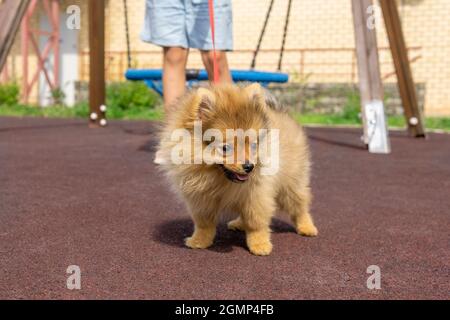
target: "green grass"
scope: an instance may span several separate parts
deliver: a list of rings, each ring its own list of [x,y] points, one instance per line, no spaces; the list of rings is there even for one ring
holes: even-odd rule
[[[331,114],[320,114],[314,113],[294,114],[295,119],[305,125],[327,125],[356,126],[361,126],[361,121],[359,117],[360,111],[360,97],[358,92],[351,92],[347,94],[347,100],[343,108],[341,113]],[[428,129],[450,131],[450,117],[429,117],[425,119],[425,127]],[[405,118],[402,116],[388,116],[387,119],[389,128],[405,128],[406,126]],[[317,101],[314,99],[306,100],[306,104],[314,106]]]
[[[338,114],[294,114],[295,119],[303,124],[307,124],[328,125],[358,125],[361,123],[356,119],[348,119]]]
[[[88,104],[82,103],[72,107],[58,106],[40,107],[24,105],[0,105],[0,116],[33,117],[60,118],[87,118],[89,114]],[[163,113],[162,108],[149,108],[137,107],[133,109],[125,110],[113,107],[108,109],[107,114],[107,118],[112,119],[144,120],[159,120],[163,118]]]
[[[154,91],[148,89],[144,82],[127,82],[108,83],[106,92],[107,114],[107,119],[150,120],[163,120],[162,102],[160,96]],[[82,118],[87,119],[89,115],[89,108],[87,102],[80,103],[72,107],[58,106],[41,107],[24,105],[19,103],[20,92],[18,83],[0,84],[0,116],[11,116],[24,117],[28,116],[54,118]],[[360,98],[358,92],[349,92],[345,103],[340,113],[332,114],[323,114],[313,113],[314,109],[318,102],[317,98],[312,98],[306,101],[307,109],[312,113],[294,114],[295,119],[305,125],[322,125],[361,126],[361,121],[359,117],[360,109]],[[444,118],[425,118],[426,129],[438,129],[450,132],[450,117]],[[405,121],[402,116],[389,116],[388,121],[389,128],[405,128]],[[54,103],[58,103],[62,99],[54,99]],[[57,89],[55,95],[61,94]]]
[[[157,93],[148,89],[145,83],[141,82],[130,82],[114,82],[108,84],[106,90],[107,118],[112,119],[138,119],[155,120],[162,119],[161,99]],[[27,116],[59,118],[87,118],[89,114],[89,108],[86,102],[77,104],[73,107],[68,107],[57,105],[63,100],[64,95],[60,89],[55,89],[52,93],[54,106],[42,107],[23,105],[18,102],[20,94],[19,87],[17,83],[0,84],[0,116],[15,116],[22,117]]]
[[[425,124],[426,128],[431,129],[439,129],[447,131],[450,131],[450,117],[445,118],[437,117],[430,117],[425,119]]]
[[[89,113],[87,103],[82,103],[70,108],[62,106],[53,106],[41,108],[41,107],[22,105],[0,105],[0,116],[9,116],[24,117],[28,116],[35,117],[60,118],[87,118]],[[361,126],[359,118],[353,115],[349,116],[344,114],[301,114],[297,113],[293,115],[295,119],[305,125],[326,125],[331,126],[335,125],[348,126]],[[107,114],[108,119],[146,120],[163,120],[163,111],[161,106],[151,108],[137,107],[128,109],[124,109],[117,107],[112,107],[108,109]],[[425,118],[425,124],[427,129],[436,129],[450,131],[450,118],[432,117]],[[388,119],[388,124],[390,128],[405,128],[405,121],[402,116],[390,116]]]
[[[352,118],[346,118],[345,116],[338,114],[294,114],[294,118],[302,124],[327,125],[357,126],[361,126],[361,122],[358,117]],[[405,127],[405,121],[403,117],[399,116],[392,116],[388,117],[388,127],[399,128]],[[450,126],[447,127],[450,129]]]
[[[360,126],[361,122],[357,119],[348,119],[338,114],[294,114],[294,118],[301,123],[305,125],[326,125],[331,126],[335,125],[346,126]],[[433,130],[439,130],[450,131],[450,118],[440,117],[429,117],[425,119],[425,128]],[[405,120],[403,116],[388,116],[388,126],[391,128],[405,128],[406,126]]]
[[[11,116],[24,117],[28,116],[35,117],[62,118],[82,118],[88,116],[88,110],[87,105],[83,104],[76,105],[72,108],[65,107],[61,106],[54,106],[43,108],[32,106],[17,104],[19,105],[0,105],[0,116]]]

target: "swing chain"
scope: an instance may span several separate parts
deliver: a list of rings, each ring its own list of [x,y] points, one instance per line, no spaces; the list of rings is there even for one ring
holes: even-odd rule
[[[256,59],[259,53],[261,46],[262,41],[266,30],[271,13],[273,8],[274,0],[271,0],[268,8],[260,35],[257,44],[256,48],[253,55],[252,61],[250,67],[251,70],[254,70],[256,65]],[[278,63],[277,71],[281,71],[283,56],[285,50],[285,46],[288,29],[290,15],[292,4],[292,0],[289,0],[288,5],[285,21],[284,29],[283,34],[282,41]]]
[[[282,41],[282,45],[280,51],[279,59],[278,64],[278,71],[281,71],[283,56],[285,48],[285,45],[287,34],[289,22],[292,0],[289,0],[288,5],[285,22],[283,36]]]
[[[124,14],[125,31],[126,35],[127,53],[127,61],[128,69],[132,68],[131,67],[131,54],[130,41],[129,28],[128,13],[128,9],[127,0],[123,0]]]
[[[256,49],[255,49],[254,53],[250,67],[250,69],[254,69],[256,65],[256,59],[258,54],[260,50],[261,45],[265,32],[268,22],[268,21],[270,17],[274,2],[274,0],[271,0],[269,7],[267,11],[262,30],[261,31],[257,45]]]

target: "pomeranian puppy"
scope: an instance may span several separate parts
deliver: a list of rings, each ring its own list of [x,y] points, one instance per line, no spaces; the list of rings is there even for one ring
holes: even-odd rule
[[[220,215],[224,212],[232,212],[236,214],[235,219],[228,223],[228,229],[245,231],[248,249],[255,255],[269,255],[272,249],[270,224],[272,217],[278,208],[288,213],[298,233],[305,236],[316,236],[318,231],[314,224],[309,211],[311,199],[310,180],[310,155],[305,135],[301,127],[280,107],[272,96],[258,84],[240,86],[221,84],[192,91],[179,100],[163,129],[158,152],[164,160],[161,167],[170,179],[175,190],[183,198],[192,217],[195,227],[192,236],[185,239],[186,246],[193,248],[207,248],[213,244]]]

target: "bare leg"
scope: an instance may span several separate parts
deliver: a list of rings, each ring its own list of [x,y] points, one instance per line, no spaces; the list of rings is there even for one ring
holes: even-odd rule
[[[227,83],[231,83],[232,81],[227,59],[226,52],[224,51],[216,51],[216,55],[218,67],[219,75],[220,82]],[[213,79],[213,51],[201,51],[201,55],[204,66],[208,73],[209,80],[212,81]]]
[[[171,111],[172,104],[181,96],[185,93],[186,79],[185,72],[189,50],[179,47],[165,47],[163,57],[163,86],[164,106],[166,114]]]

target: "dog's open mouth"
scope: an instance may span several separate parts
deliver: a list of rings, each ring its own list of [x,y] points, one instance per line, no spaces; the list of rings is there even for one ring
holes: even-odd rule
[[[221,165],[226,177],[231,181],[237,183],[242,183],[248,180],[250,175],[246,174],[237,173],[226,168],[224,167],[226,166]]]

